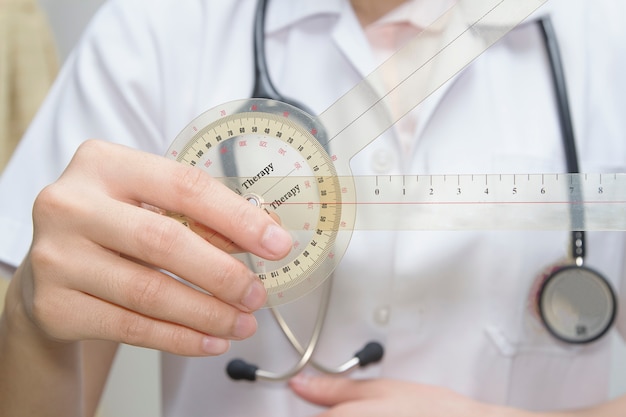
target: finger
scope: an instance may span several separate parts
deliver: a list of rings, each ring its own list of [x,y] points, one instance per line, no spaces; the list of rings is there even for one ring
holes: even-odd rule
[[[112,200],[104,200],[97,205],[99,213],[94,213],[100,220],[96,223],[90,223],[87,215],[83,227],[90,239],[107,248],[166,270],[198,286],[223,301],[245,311],[253,311],[264,305],[267,297],[266,292],[258,277],[247,268],[243,263],[209,244],[197,235],[167,216],[161,216],[138,207],[131,206]]]
[[[129,310],[136,311],[146,316],[183,325],[204,333],[235,339],[248,337],[256,331],[256,321],[253,316],[225,303],[218,299],[181,283],[160,272],[121,257],[84,238],[78,239],[66,239],[62,234],[55,239],[39,237],[35,240],[29,256],[33,277],[40,277],[35,280],[33,303],[36,308],[55,303],[55,294],[64,288],[90,294],[96,297]],[[55,322],[44,314],[41,318],[41,323],[49,323],[52,327],[66,324]],[[75,310],[74,314],[81,315],[90,311]],[[265,292],[259,282],[260,291]]]
[[[47,306],[56,304],[58,291],[73,290],[70,294],[87,293],[129,311],[134,310],[142,315],[190,328],[200,332],[234,339],[250,336],[256,329],[256,321],[253,316],[208,295],[190,288],[159,272],[120,257],[84,236],[77,236],[67,230],[81,227],[80,222],[89,220],[90,215],[69,216],[79,223],[63,221],[67,216],[60,216],[59,221],[44,224],[51,229],[46,233],[39,232],[35,235],[29,258],[35,285],[33,292],[33,316],[38,316],[39,326],[51,335],[65,328],[68,320],[56,318],[56,314],[38,313]],[[57,192],[50,188],[44,194],[36,211],[35,222],[55,206]],[[91,310],[81,310],[77,308],[69,313],[81,317],[92,314]],[[262,299],[264,292],[262,285],[258,283],[259,291]],[[196,239],[202,240],[192,233],[177,225]],[[72,211],[80,213],[81,209]]]
[[[245,250],[267,259],[279,259],[285,256],[291,248],[291,236],[262,210],[252,205],[200,169],[187,166],[165,158],[134,150],[118,145],[106,144],[96,141],[89,141],[81,146],[80,158],[88,161],[97,178],[107,178],[105,186],[112,197],[122,200],[132,199],[136,203],[142,202],[190,217],[230,239]],[[115,158],[120,162],[114,166],[100,157],[105,150],[108,154],[108,158]]]
[[[202,333],[228,339],[241,339],[249,337],[256,332],[257,325],[254,316],[225,303],[215,297],[190,287],[161,272],[114,255],[109,252],[90,257],[89,251],[85,251],[85,256],[76,270],[71,272],[90,276],[89,280],[82,280],[74,285],[76,289],[146,317],[183,326]]]
[[[172,218],[191,230],[220,250],[232,254],[244,252],[242,248],[238,246],[231,240],[212,229],[192,219],[180,214],[171,212],[167,213],[157,208],[148,205],[144,203],[142,207],[151,209],[151,211],[166,215]],[[274,212],[270,212],[269,215],[277,224],[281,225],[282,223],[279,216]]]
[[[65,289],[59,293],[44,308],[39,308],[39,313],[47,315],[47,320],[65,324],[59,328],[52,331],[44,328],[52,336],[60,340],[82,340],[86,339],[109,340],[141,347],[151,348],[179,355],[190,356],[210,356],[223,354],[230,348],[230,342],[224,339],[205,334],[174,323],[154,319],[109,303],[105,301],[77,291]],[[85,314],[76,314],[77,310]]]
[[[139,205],[143,208],[158,214],[165,215],[175,220],[192,231],[217,248],[225,252],[233,254],[243,252],[243,249],[238,246],[231,240],[212,229],[188,217],[178,213],[168,212],[164,210],[146,203],[142,203]],[[277,216],[273,219],[276,221]]]
[[[243,249],[235,244],[232,240],[227,238],[214,230],[194,220],[182,215],[175,213],[167,213],[167,216],[172,218],[191,230],[215,247],[225,252],[233,254],[243,252]]]
[[[288,381],[290,388],[299,396],[307,401],[321,406],[332,407],[342,403],[363,399],[371,398],[374,393],[368,388],[368,381],[360,381],[347,378],[322,376],[324,377],[316,377],[300,374]]]

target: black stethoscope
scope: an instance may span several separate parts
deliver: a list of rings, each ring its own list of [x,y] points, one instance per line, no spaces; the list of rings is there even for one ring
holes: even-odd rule
[[[598,272],[583,265],[585,253],[585,233],[581,231],[573,231],[570,238],[570,250],[574,263],[570,265],[556,267],[543,281],[537,297],[537,305],[542,322],[553,336],[566,343],[579,344],[589,343],[600,338],[609,330],[615,319],[617,308],[617,303],[614,291],[608,281]],[[556,34],[549,17],[543,17],[539,22],[549,60],[557,106],[567,169],[568,173],[579,173],[579,166],[563,66]],[[571,215],[572,219],[577,216],[572,205]],[[580,194],[580,190],[574,190],[573,194]]]
[[[554,267],[550,273],[542,277],[535,302],[541,321],[552,335],[560,341],[573,344],[584,344],[597,340],[609,330],[615,319],[617,304],[615,294],[607,280],[598,272],[583,265],[585,254],[585,232],[573,231],[570,239],[572,264]],[[263,370],[240,359],[231,360],[227,367],[227,373],[233,379],[282,381],[292,377],[308,364],[325,373],[336,374],[346,372],[356,367],[361,367],[382,360],[383,348],[379,342],[370,342],[352,358],[336,368],[323,367],[311,358],[322,330],[330,297],[330,279],[323,288],[322,301],[311,338],[306,347],[301,345],[277,309],[270,310],[290,343],[300,355],[298,363],[289,371],[279,374]],[[579,173],[578,160],[563,66],[556,35],[549,17],[543,17],[539,22],[550,64],[568,173]],[[252,97],[273,99],[293,105],[313,115],[307,107],[296,101],[282,96],[271,82],[265,57],[264,32],[265,18],[268,0],[259,0],[254,18],[254,65],[255,80]],[[574,190],[573,196],[581,190]],[[571,212],[572,218],[578,214]]]

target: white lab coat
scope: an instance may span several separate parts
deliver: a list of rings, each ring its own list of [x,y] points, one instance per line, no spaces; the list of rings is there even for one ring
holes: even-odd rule
[[[531,286],[541,271],[566,257],[569,241],[567,232],[499,232],[356,232],[345,257],[337,269],[329,314],[316,357],[329,366],[343,362],[368,340],[380,340],[387,350],[383,362],[352,374],[356,377],[387,377],[445,386],[483,401],[535,409],[587,406],[606,399],[611,345],[607,337],[587,346],[564,345],[551,338],[530,312]],[[98,13],[61,75],[50,96],[0,182],[0,261],[16,265],[25,254],[31,238],[30,206],[38,190],[58,176],[80,142],[95,136],[162,155],[178,132],[196,115],[222,102],[249,96],[253,82],[251,36],[254,1],[112,0]],[[421,106],[414,144],[406,151],[390,131],[352,159],[355,174],[387,174],[564,172],[564,159],[549,72],[537,25],[531,22],[516,29]],[[613,1],[554,0],[542,11],[557,10],[553,17],[560,38],[583,172],[626,172],[625,118],[619,114],[626,106],[626,54],[624,50],[626,3]],[[271,0],[267,20],[267,54],[272,77],[279,91],[321,112],[377,65],[347,1],[335,0],[298,1]],[[240,356],[271,370],[287,370],[297,358],[265,311],[260,311],[258,334],[249,340],[235,343],[224,357],[194,359],[163,355],[163,408],[165,417],[228,416],[309,416],[316,410],[290,393],[282,383],[232,382],[224,372],[226,362]],[[588,264],[605,274],[618,290],[624,277],[625,238],[623,233],[588,233]],[[308,339],[316,311],[317,292],[282,308],[288,320],[302,338]]]

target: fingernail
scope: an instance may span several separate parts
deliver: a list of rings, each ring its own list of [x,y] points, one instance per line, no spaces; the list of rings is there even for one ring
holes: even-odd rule
[[[300,373],[290,379],[289,381],[291,386],[305,387],[309,384],[311,379],[310,376]]]
[[[203,336],[201,343],[201,347],[204,352],[209,355],[220,355],[228,351],[230,347],[230,341],[223,339],[213,337],[209,336]]]
[[[273,255],[278,256],[285,256],[291,248],[292,242],[291,236],[286,230],[279,226],[271,223],[266,229],[261,242],[262,246]]]
[[[264,286],[258,278],[255,275],[251,284],[248,289],[247,293],[241,301],[242,305],[250,311],[255,311],[262,307],[265,303],[267,298],[267,294],[266,290]]]
[[[251,314],[247,314],[239,314],[233,330],[233,337],[240,339],[243,339],[252,336],[256,331],[257,325],[255,317]]]

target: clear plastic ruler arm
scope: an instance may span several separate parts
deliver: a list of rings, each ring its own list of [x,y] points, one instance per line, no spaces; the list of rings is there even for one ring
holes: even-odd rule
[[[294,242],[291,254],[279,261],[269,261],[247,253],[235,255],[262,279],[268,291],[268,306],[277,305],[302,296],[325,280],[339,263],[348,246],[353,230],[465,230],[488,229],[582,230],[624,230],[626,178],[622,175],[525,175],[354,177],[350,170],[350,159],[405,114],[421,102],[548,0],[459,0],[435,22],[321,114],[313,117],[290,105],[266,99],[248,99],[223,104],[197,117],[178,136],[168,151],[167,156],[205,171],[260,208],[278,217],[284,227],[290,231]],[[401,75],[396,85],[387,85],[381,81],[389,70]],[[204,229],[183,215],[173,215],[199,233]]]
[[[305,212],[320,204],[337,204],[343,207],[357,206],[358,212],[354,224],[349,227],[354,230],[537,230],[626,231],[626,173],[594,174],[553,174],[410,175],[356,176],[344,178],[340,182],[353,181],[357,199],[343,198],[334,202],[322,202],[310,200],[289,200],[284,202],[285,210],[301,211]],[[262,177],[257,184],[269,190],[279,190],[283,179],[275,177]],[[321,177],[298,177],[299,184],[318,182]],[[335,227],[334,223],[321,222],[316,226],[324,231]],[[279,201],[280,193],[270,191],[267,195],[271,201]],[[228,183],[245,179],[222,178]],[[327,178],[324,182],[329,182],[337,178]]]
[[[317,118],[326,130],[334,152],[342,156],[353,156],[446,82],[548,0],[459,0],[433,23],[380,66],[350,91],[339,99]],[[387,73],[397,74],[398,84],[386,87],[382,81]]]

